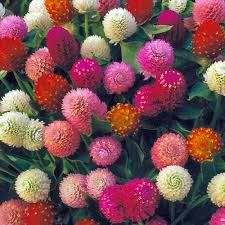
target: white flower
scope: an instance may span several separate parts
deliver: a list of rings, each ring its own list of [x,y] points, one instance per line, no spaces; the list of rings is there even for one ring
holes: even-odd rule
[[[38,13],[40,12],[48,15],[47,9],[46,9],[45,5],[44,0],[32,0],[29,5],[29,7],[28,12],[31,13]]]
[[[5,15],[6,10],[4,6],[3,7],[2,3],[0,3],[0,19],[4,17],[3,16]]]
[[[186,9],[187,5],[187,0],[170,0],[169,3],[169,9],[174,11],[178,13],[181,13]]]
[[[99,1],[97,0],[73,0],[73,2],[72,2],[75,9],[76,9],[80,12],[78,13],[82,13],[83,14],[89,12],[87,11],[92,11],[97,10],[97,9],[99,5]]]

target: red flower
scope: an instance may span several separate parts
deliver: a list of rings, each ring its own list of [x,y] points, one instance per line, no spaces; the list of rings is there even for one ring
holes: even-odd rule
[[[84,219],[79,221],[78,221],[73,225],[98,225],[100,224],[96,222],[92,219]]]

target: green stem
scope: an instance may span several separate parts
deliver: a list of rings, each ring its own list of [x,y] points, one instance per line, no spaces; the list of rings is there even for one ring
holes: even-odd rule
[[[55,164],[55,159],[47,150],[47,153],[48,157],[51,162],[51,163]]]
[[[212,128],[215,128],[217,121],[218,117],[220,116],[221,110],[222,96],[217,94],[215,94],[216,98],[216,104],[214,112],[213,118],[210,125]]]
[[[17,73],[14,71],[14,76],[20,89],[25,92],[26,92],[26,90],[24,86]]]
[[[16,177],[16,175],[4,168],[0,167],[0,171],[5,173],[11,176]]]
[[[11,184],[14,182],[12,180],[4,176],[0,175],[0,180],[4,181]]]
[[[44,166],[44,163],[43,163],[38,151],[37,150],[36,154],[41,166],[45,167]]]
[[[88,14],[87,12],[84,16],[84,21],[85,19],[84,25],[85,33],[86,39],[89,35],[89,23],[88,18]]]
[[[174,202],[170,202],[169,205],[170,213],[170,217],[171,223],[174,221],[175,217],[175,203]]]
[[[8,156],[7,156],[3,153],[1,153],[1,156],[4,162],[11,166],[13,168],[20,173],[21,173],[21,171],[16,165],[15,166],[13,162],[12,164],[12,162]]]
[[[11,89],[10,85],[6,79],[4,78],[1,79],[1,80],[4,85],[7,89],[9,91],[11,91]]]

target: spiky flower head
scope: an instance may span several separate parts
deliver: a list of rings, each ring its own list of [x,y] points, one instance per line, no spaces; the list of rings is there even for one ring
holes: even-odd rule
[[[2,3],[0,3],[0,19],[4,17],[3,16],[5,15],[6,10]]]
[[[174,165],[183,166],[185,165],[187,161],[189,156],[188,151],[186,144],[186,140],[182,137],[173,133],[169,133],[163,135],[159,138],[157,140],[154,144],[151,150],[151,158],[154,165],[159,170],[167,166]]]
[[[50,187],[51,181],[48,177],[48,175],[39,169],[32,169],[22,172],[17,178],[15,184],[15,188],[16,192],[20,198],[27,202],[32,203],[36,203],[40,201],[44,201],[47,200],[50,191]]]
[[[40,105],[46,110],[49,112],[59,111],[61,106],[62,100],[66,93],[71,90],[71,86],[69,84],[66,79],[65,79],[59,75],[53,74],[48,74],[39,78],[35,84],[35,97]]]
[[[118,8],[110,11],[105,15],[103,22],[104,30],[106,37],[110,39],[110,43],[114,43],[116,44],[122,41],[131,36],[135,33],[137,29],[137,25],[135,19],[131,13],[127,10],[122,8]]]
[[[87,219],[83,219],[76,222],[75,223],[74,225],[99,225],[99,223],[98,223],[92,219],[86,218]]]
[[[83,208],[86,206],[86,202],[85,200],[87,195],[87,191],[86,176],[79,174],[69,174],[68,176],[64,178],[60,184],[59,189],[60,193],[60,197],[62,201],[64,204],[73,208]]]
[[[124,92],[127,92],[129,88],[133,87],[135,80],[135,74],[131,66],[123,62],[119,63],[120,62],[114,62],[108,66],[104,74],[103,83],[104,81],[104,86],[109,93],[112,94],[120,94]]]
[[[24,212],[26,205],[26,203],[20,200],[12,200],[14,199],[7,201],[3,202],[0,206],[0,224],[3,225],[24,225],[23,220]]]
[[[174,11],[180,14],[181,13],[186,9],[188,0],[169,0],[169,6],[168,4],[169,9]]]
[[[225,208],[219,208],[212,216],[210,222],[209,220],[209,225],[220,225],[224,223],[225,213]]]
[[[157,216],[149,222],[148,221],[147,225],[168,225],[167,221],[162,218],[163,217]]]
[[[55,213],[53,205],[50,204],[46,202],[39,202],[35,203],[32,203],[27,205],[25,209],[24,216],[24,221],[23,225],[54,225]]]
[[[81,59],[74,63],[74,65],[73,65],[70,73],[70,77],[73,82],[77,87],[81,87],[90,89],[91,90],[95,90],[100,86],[103,74],[103,71],[99,64],[98,64],[96,60],[87,58],[83,59]]]
[[[77,130],[73,128],[71,124],[66,121],[54,121],[54,122],[50,124],[45,128],[44,137],[44,144],[48,151],[53,155],[57,157],[61,157],[61,158],[69,156],[75,153],[75,152],[78,148],[80,144],[80,136]]]
[[[143,48],[141,48],[137,56],[137,60],[146,79],[152,77],[156,78],[154,77],[161,75],[165,70],[169,69],[173,66],[174,60],[174,51],[171,45],[163,40],[157,39],[156,40],[150,41],[145,44]]]
[[[48,74],[50,74],[54,72],[55,65],[54,61],[49,52],[48,48],[44,47],[45,48],[41,48],[34,53],[27,59],[25,69],[27,75],[31,80],[36,81],[42,76]]]
[[[114,132],[118,134],[123,137],[134,134],[137,130],[139,126],[139,119],[140,115],[136,108],[133,106],[128,104],[124,104],[118,103],[116,106],[112,107],[112,108],[107,114],[107,119],[111,125]]]
[[[203,162],[203,161],[212,159],[214,155],[218,153],[222,149],[223,143],[221,136],[216,132],[210,128],[199,128],[192,130],[187,139],[187,147],[189,151],[190,156],[195,160],[199,162]]]
[[[19,148],[23,146],[23,141],[25,134],[29,121],[29,119],[27,115],[23,113],[17,112],[7,112],[0,116],[0,140],[4,143],[10,146]]]
[[[225,31],[223,27],[218,23],[214,21],[206,21],[200,25],[196,31],[193,38],[193,51],[197,56],[213,58],[217,57],[224,49],[225,43]]]
[[[193,7],[193,16],[195,20],[198,24],[202,24],[204,22],[208,20],[212,20],[216,22],[220,23],[224,22],[225,18],[225,4],[224,0],[196,0]]]
[[[72,0],[73,5],[76,10],[78,10],[79,13],[84,14],[88,12],[97,10],[97,9],[99,5],[99,1],[97,0]]]
[[[112,137],[99,137],[92,141],[89,147],[90,155],[93,161],[99,166],[108,166],[113,164],[117,161],[120,156],[122,151],[122,147],[119,141]]]
[[[99,13],[103,15],[107,13],[111,10],[117,8],[121,7],[120,6],[120,0],[99,0],[99,5],[98,9],[97,9]]]
[[[85,39],[81,47],[81,54],[83,58],[86,58],[95,59],[99,61],[103,60],[110,61],[111,57],[110,50],[110,48],[107,42],[101,37],[96,35],[92,35]]]
[[[45,2],[44,1],[46,0],[32,0],[29,5],[28,10],[28,12],[33,13],[39,12],[41,11],[45,13],[46,14],[48,14],[47,10],[45,6]]]

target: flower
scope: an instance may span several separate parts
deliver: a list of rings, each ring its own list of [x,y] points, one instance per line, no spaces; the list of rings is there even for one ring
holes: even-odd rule
[[[39,78],[35,84],[35,97],[38,102],[43,108],[49,112],[54,111],[59,111],[60,109],[61,103],[63,98],[67,92],[71,90],[71,86],[69,84],[66,79],[65,79],[59,75],[53,74],[48,74]]]
[[[57,26],[71,21],[72,20],[75,13],[71,0],[44,0],[44,3],[47,10],[51,18]]]
[[[21,40],[17,38],[7,37],[0,39],[0,70],[13,71],[22,67],[23,67],[25,61],[26,53],[25,47]]]
[[[127,0],[126,3],[126,8],[135,18],[138,24],[143,24],[151,19],[152,15],[153,15],[154,7],[154,1],[152,0]]]
[[[25,68],[27,76],[31,79],[31,80],[36,81],[42,76],[48,74],[50,74],[54,72],[55,65],[54,61],[51,56],[48,49],[45,47],[43,48],[41,48],[34,53],[27,59]]]
[[[110,61],[111,57],[110,50],[110,48],[107,42],[101,37],[96,35],[92,35],[85,39],[81,47],[81,54],[83,58],[87,58],[94,59],[101,61],[102,60]]]
[[[174,11],[180,14],[181,13],[185,11],[183,10],[185,10],[187,6],[187,2],[189,1],[185,0],[169,0],[169,6],[168,4],[169,9]]]
[[[187,170],[179,166],[170,166],[163,168],[160,172],[157,178],[157,182],[156,184],[160,193],[164,198],[165,199],[173,202],[177,201],[181,201],[186,197],[190,190],[193,182],[191,176]]]
[[[99,223],[98,223],[92,219],[86,219],[88,218],[77,221],[74,225],[99,225]]]
[[[223,142],[219,134],[211,129],[212,128],[199,128],[192,130],[187,139],[187,147],[189,151],[190,156],[195,160],[199,162],[203,162],[203,161],[212,159],[214,155],[218,153],[222,148]]]
[[[98,168],[97,170],[91,171],[87,177],[87,187],[88,193],[91,197],[95,199],[99,199],[106,188],[110,186],[115,185],[117,180],[115,176],[109,169],[105,168]]]
[[[224,223],[225,213],[225,208],[219,208],[212,216],[210,222],[209,220],[209,225],[222,225],[220,224]]]
[[[79,148],[80,142],[80,136],[77,130],[73,128],[71,124],[66,121],[54,121],[54,122],[50,124],[45,128],[44,137],[44,144],[48,151],[53,155],[61,158],[69,156],[75,153],[78,148]]]
[[[184,166],[186,163],[188,159],[189,155],[188,150],[186,144],[186,140],[182,137],[173,133],[169,133],[163,135],[159,138],[157,140],[154,144],[151,150],[151,158],[154,165],[159,170],[167,166],[173,165]]]
[[[110,43],[114,43],[116,44],[131,36],[135,33],[137,29],[137,25],[135,19],[130,12],[125,9],[121,8],[117,8],[110,11],[105,15],[103,22],[104,30],[106,37],[110,39]]]
[[[28,28],[24,20],[18,16],[8,16],[4,18],[0,21],[0,38],[8,37],[13,38],[15,37],[22,40],[26,37]]]
[[[97,61],[93,59],[85,58],[86,59],[81,59],[74,63],[74,65],[73,65],[70,73],[70,77],[71,79],[77,87],[81,87],[88,88],[91,90],[95,90],[101,83],[102,78],[103,74],[102,68],[100,66],[97,62]]]
[[[113,131],[123,137],[127,136],[136,132],[139,126],[139,112],[133,106],[128,104],[124,104],[118,103],[116,106],[112,107],[112,108],[107,114],[107,119],[110,124],[111,124]]]
[[[50,54],[55,62],[57,64],[67,69],[70,69],[73,63],[79,58],[80,50],[80,45],[78,41],[74,39],[70,33],[65,29],[61,27],[53,27],[48,33],[46,39],[46,43],[49,50]]]
[[[200,24],[208,20],[212,20],[216,22],[220,23],[224,22],[225,18],[225,4],[224,0],[196,0],[193,7],[193,16],[196,22]]]
[[[149,222],[148,221],[147,225],[168,225],[167,221],[162,218],[163,217],[157,216]]]
[[[152,41],[147,42],[143,48],[141,48],[137,56],[137,60],[143,72],[146,79],[150,78],[151,77],[155,77],[160,75],[166,70],[172,67],[172,66],[174,62],[174,51],[170,44],[164,41],[164,40],[157,39]]]
[[[112,94],[120,94],[124,92],[127,92],[129,88],[133,87],[135,80],[135,74],[131,66],[123,62],[119,63],[118,62],[114,62],[108,66],[104,74],[103,83],[104,81],[104,86],[109,93]]]
[[[98,8],[99,4],[99,1],[97,0],[72,0],[73,5],[75,9],[77,9],[79,13],[84,14],[90,11],[94,11]]]
[[[23,225],[54,225],[55,213],[53,205],[50,204],[46,202],[38,202],[36,203],[28,204],[26,208],[25,207],[24,218],[24,223]]]
[[[112,137],[100,137],[95,139],[91,142],[91,143],[89,147],[90,155],[93,161],[99,166],[108,166],[113,164],[117,161],[120,156],[122,151],[122,147],[119,141]]]
[[[20,200],[12,200],[14,199],[7,201],[3,202],[0,206],[0,224],[3,225],[24,225],[23,222],[24,208],[25,210],[26,205],[27,204]]]
[[[219,25],[219,23],[212,21],[207,21],[203,23],[202,23],[196,31],[193,38],[193,51],[197,56],[213,58],[217,57],[224,49],[225,43],[225,31],[223,27]]]
[[[217,205],[219,207],[224,207],[225,205],[225,194],[224,190],[225,178],[225,173],[220,173],[213,177],[208,185],[207,189],[207,193],[209,197],[213,204]]]
[[[121,7],[120,6],[120,0],[99,0],[99,5],[98,9],[97,9],[99,13],[103,15],[107,13],[111,10],[117,8]]]
[[[10,146],[17,147],[17,148],[22,147],[25,134],[29,121],[29,119],[27,115],[23,113],[17,112],[7,112],[0,116],[0,140],[4,143]]]
[[[42,12],[46,14],[47,16],[48,14],[48,12],[45,6],[45,2],[44,1],[46,0],[32,0],[29,5],[28,12],[33,13]]]
[[[63,178],[62,182],[60,184],[59,189],[60,193],[60,197],[63,203],[73,208],[83,208],[86,206],[86,202],[85,199],[87,195],[86,176],[79,174],[69,174],[67,177]]]
[[[44,201],[47,200],[50,190],[50,185],[51,181],[48,177],[46,173],[45,173],[39,169],[32,169],[22,172],[17,178],[15,184],[15,189],[20,198],[27,202],[32,203],[36,203],[40,201]]]
[[[4,17],[6,10],[2,3],[0,3],[0,19]]]

